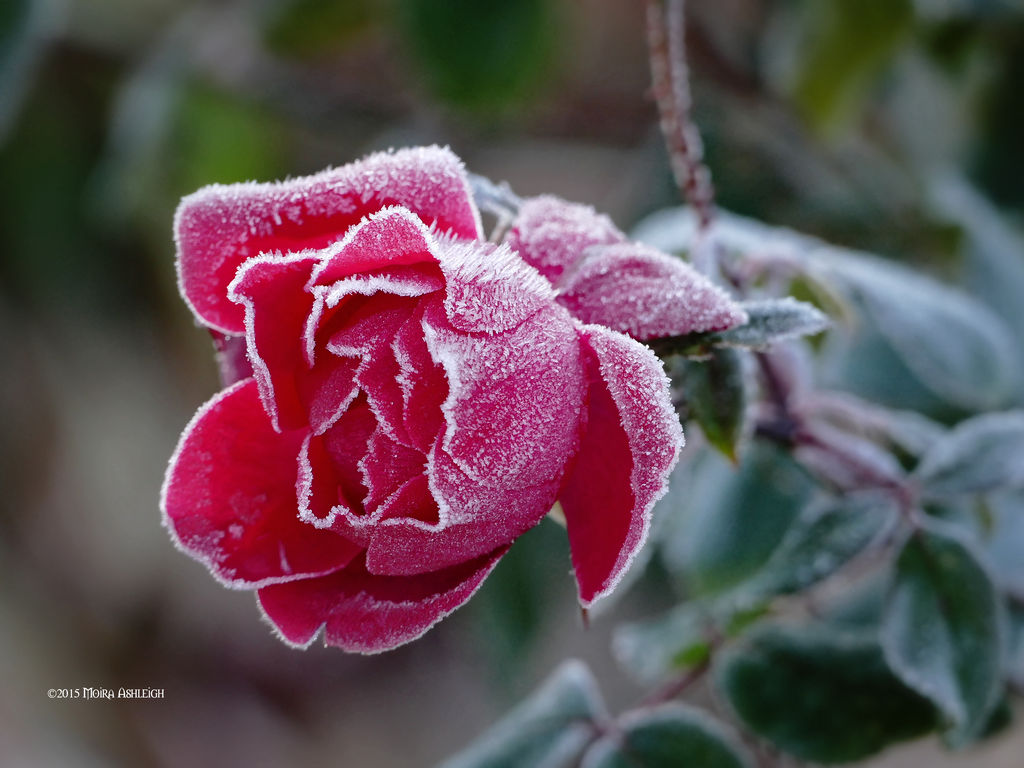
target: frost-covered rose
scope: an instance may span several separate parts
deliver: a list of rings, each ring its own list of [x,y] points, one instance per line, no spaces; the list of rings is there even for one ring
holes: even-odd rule
[[[562,502],[581,602],[585,607],[612,590],[645,538],[651,508],[662,493],[682,440],[660,362],[645,346],[605,326],[579,322],[546,279],[508,247],[485,243],[461,163],[448,151],[434,147],[374,155],[351,165],[283,183],[208,187],[183,200],[175,221],[181,289],[198,319],[216,335],[230,385],[199,409],[182,436],[168,470],[161,501],[166,525],[177,544],[229,587],[257,590],[260,607],[285,641],[305,647],[323,628],[326,642],[354,652],[384,651],[416,638],[470,597],[514,540]],[[716,294],[726,312],[733,305]]]

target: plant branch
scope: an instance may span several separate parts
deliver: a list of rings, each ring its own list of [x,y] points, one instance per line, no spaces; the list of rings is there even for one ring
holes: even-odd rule
[[[693,685],[701,680],[711,667],[711,653],[699,663],[663,685],[644,696],[639,703],[638,707],[651,707],[671,701],[680,696]]]
[[[652,81],[652,92],[658,106],[661,127],[676,183],[685,200],[693,209],[697,217],[698,231],[703,233],[710,227],[714,214],[714,196],[710,173],[703,161],[703,149],[700,135],[691,118],[692,99],[690,89],[685,42],[685,0],[647,0],[647,40]]]

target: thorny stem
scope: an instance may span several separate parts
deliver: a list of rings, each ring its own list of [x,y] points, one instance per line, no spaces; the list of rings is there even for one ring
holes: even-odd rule
[[[684,0],[647,0],[647,40],[652,81],[652,92],[658,107],[661,128],[676,184],[697,217],[697,235],[691,258],[699,256],[714,219],[714,193],[710,173],[703,161],[703,149],[700,136],[691,116],[692,102],[686,58]],[[793,410],[790,389],[774,358],[762,351],[755,354],[765,394],[772,406],[773,419],[757,424],[756,433],[791,448],[804,444],[828,451],[844,463],[867,484],[893,494],[906,521],[915,529],[921,527],[914,489],[904,479],[883,474],[856,455],[819,439],[805,427],[801,415]],[[712,644],[706,659],[648,694],[641,700],[640,707],[653,706],[676,699],[701,680],[710,668],[720,640]],[[723,279],[741,296],[746,292],[746,282],[734,266],[709,257],[708,267],[715,266]],[[780,764],[759,739],[751,738],[759,766],[767,768]],[[677,351],[668,344],[660,353],[664,357]]]
[[[710,174],[703,161],[703,149],[699,133],[691,118],[692,102],[685,51],[685,0],[647,0],[647,39],[652,80],[652,92],[658,107],[661,126],[676,183],[684,197],[696,213],[699,233],[707,232],[712,222],[714,213],[714,197]]]

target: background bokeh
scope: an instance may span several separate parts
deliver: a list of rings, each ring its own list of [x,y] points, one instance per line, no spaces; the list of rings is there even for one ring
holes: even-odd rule
[[[626,229],[648,211],[677,203],[650,100],[641,3],[631,0],[219,0],[1,0],[0,5],[0,764],[7,766],[427,766],[469,741],[568,655],[591,661],[614,706],[632,703],[642,692],[616,668],[607,646],[614,623],[666,604],[656,562],[647,578],[584,631],[575,604],[563,531],[547,521],[517,544],[473,602],[415,644],[383,656],[353,658],[332,650],[291,651],[273,638],[249,595],[223,590],[196,564],[176,552],[159,524],[158,493],[166,461],[192,411],[219,387],[208,336],[194,326],[175,285],[171,220],[178,198],[204,184],[305,174],[385,147],[436,142],[450,145],[474,171],[509,183],[520,195],[550,192],[596,205]],[[978,292],[1024,335],[1020,296],[1001,296],[970,270],[972,248],[1024,263],[1018,229],[1024,209],[1024,3],[1015,0],[690,0],[688,33],[698,119],[722,207],[914,263]],[[872,766],[1019,766],[1023,738],[1013,730],[978,753],[948,759],[932,744],[900,748]],[[50,701],[47,688],[163,687],[165,698],[152,701]]]

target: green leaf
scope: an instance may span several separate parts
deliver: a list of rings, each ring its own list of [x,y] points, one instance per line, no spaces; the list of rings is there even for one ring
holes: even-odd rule
[[[614,737],[603,737],[589,748],[581,764],[581,768],[675,768],[679,766],[692,766],[696,768],[748,768],[752,763],[736,739],[724,726],[701,711],[679,704],[668,704],[651,710],[634,712],[622,718],[620,724],[621,732]]]
[[[896,263],[848,249],[840,248],[784,228],[775,227],[722,211],[718,216],[713,231],[716,242],[724,251],[741,255],[765,254],[790,272],[799,272],[833,293],[839,293],[861,312],[859,329],[864,336],[880,335],[886,347],[873,344],[845,367],[844,374],[861,377],[854,388],[863,395],[893,406],[922,410],[921,399],[933,395],[936,402],[924,403],[933,412],[944,403],[971,411],[991,410],[1020,396],[1024,368],[1020,347],[1004,322],[980,301]],[[634,228],[632,236],[668,252],[681,252],[690,249],[696,233],[695,218],[687,208],[672,208],[653,213]],[[829,341],[838,342],[844,334],[832,333]]]
[[[806,43],[801,46],[794,92],[795,99],[807,117],[820,129],[831,129],[847,118],[881,69],[895,53],[912,30],[913,10],[909,0],[819,0],[805,6],[807,15]]]
[[[944,174],[934,180],[929,190],[938,214],[961,228],[963,235],[961,246],[963,268],[960,282],[972,295],[984,297],[986,305],[1001,317],[1018,339],[1024,338],[1024,303],[1020,299],[1024,292],[1024,236],[999,209],[960,175]],[[1016,65],[1024,75],[1024,48],[1015,54]],[[1015,132],[1013,143],[1019,161],[1024,159],[1024,152]],[[1005,169],[1005,151],[1000,159],[1001,168]],[[1012,88],[1020,86],[1015,77]],[[1013,173],[1012,178],[1017,179],[1019,174]],[[984,151],[990,152],[992,148],[987,146]],[[1018,396],[1024,398],[1024,390]]]
[[[1024,482],[1024,410],[1001,413],[990,413],[962,422],[953,429],[924,456],[914,475],[926,496],[935,497],[983,493],[1021,486]]]
[[[716,667],[715,679],[733,711],[750,730],[800,759],[829,764],[856,761],[874,754],[893,743],[921,736],[935,727],[935,714],[929,702],[904,686],[889,670],[876,643],[859,637],[809,628],[776,625],[760,628],[737,647],[724,653]]]
[[[683,372],[685,393],[691,413],[701,427],[709,443],[733,462],[737,461],[737,446],[743,434],[747,403],[746,381],[743,368],[743,359],[736,351],[728,349],[714,349],[705,361],[685,361]]]
[[[897,510],[891,496],[872,493],[865,493],[813,502],[806,507],[757,576],[743,587],[743,591],[764,597],[798,592],[834,573],[874,541],[894,523]]]
[[[714,607],[698,602],[691,602],[677,606],[664,615],[653,619],[625,624],[615,630],[612,643],[613,652],[621,665],[641,682],[654,683],[676,670],[700,664],[707,659],[711,641],[720,623],[720,617],[716,616]]]
[[[555,47],[557,32],[555,9],[550,0],[503,0],[499,2],[480,2],[476,0],[399,0],[398,7],[402,30],[436,93],[443,98],[457,105],[480,108],[499,106],[522,97],[538,84]]]
[[[529,661],[543,621],[555,597],[553,585],[564,584],[568,593],[569,582],[564,577],[564,563],[569,556],[564,528],[548,520],[544,520],[517,540],[517,545],[504,556],[467,607],[466,615],[472,618],[482,652],[489,662],[499,682],[511,689],[522,676],[524,664]]]
[[[709,343],[758,349],[762,349],[776,342],[818,333],[829,327],[830,323],[826,315],[809,303],[787,297],[785,298],[743,302],[741,306],[748,315],[747,323],[725,331],[709,334]]]
[[[370,0],[345,0],[341,2],[324,2],[320,0],[285,0],[268,6],[264,23],[264,38],[269,48],[275,52],[300,57],[310,57],[340,48],[366,31],[378,13],[378,5]]]
[[[737,469],[711,454],[703,461],[690,486],[688,504],[662,542],[662,558],[669,570],[683,575],[688,585],[698,594],[719,594],[741,584],[756,573],[768,560],[792,523],[809,500],[817,485],[785,451],[764,443],[754,442],[745,453],[742,465]]]
[[[0,6],[0,145],[14,125],[24,98],[32,84],[46,46],[63,17],[60,4],[43,0],[5,0]]]
[[[847,291],[906,366],[921,383],[951,404],[974,410],[984,410],[997,407],[1015,394],[1021,375],[1020,350],[1003,322],[983,305],[964,294],[892,262],[836,249],[822,249],[809,261],[808,267],[823,279],[832,279]]]
[[[1007,671],[1009,675],[1019,683],[1024,683],[1024,606],[1015,601],[1010,603],[1008,610],[1008,648]]]
[[[563,664],[529,697],[463,751],[443,762],[438,768],[518,768],[543,765],[547,768],[566,768],[575,764],[585,747],[595,736],[593,720],[607,717],[596,683],[587,667],[581,661],[573,660]]]
[[[897,560],[895,576],[884,612],[881,636],[886,660],[893,671],[906,684],[931,700],[944,715],[951,732],[947,736],[953,745],[962,745],[979,736],[1000,696],[1004,654],[1004,627],[1005,617],[993,583],[969,547],[951,531],[933,524],[910,537]]]

